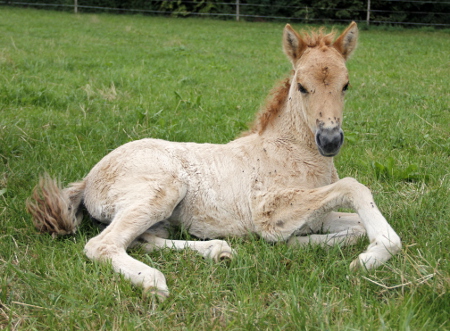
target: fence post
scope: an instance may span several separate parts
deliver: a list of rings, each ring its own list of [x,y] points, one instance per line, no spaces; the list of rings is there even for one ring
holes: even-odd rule
[[[78,7],[77,9],[78,5],[78,1],[76,0],[74,0],[74,12],[76,15],[78,11]]]
[[[367,26],[369,26],[370,22],[370,0],[368,0],[367,7],[367,19],[366,17]]]
[[[239,21],[240,9],[240,5],[239,7],[240,1],[238,0],[236,0],[236,21]]]

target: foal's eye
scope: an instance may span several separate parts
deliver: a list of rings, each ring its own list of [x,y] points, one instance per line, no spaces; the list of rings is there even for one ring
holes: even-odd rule
[[[299,82],[298,84],[298,88],[300,92],[304,94],[308,94],[308,92]]]
[[[344,92],[348,90],[349,84],[348,82],[343,88],[342,92],[343,91]]]

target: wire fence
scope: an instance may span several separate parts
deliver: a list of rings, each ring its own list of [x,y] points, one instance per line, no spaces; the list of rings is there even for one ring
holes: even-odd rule
[[[190,4],[195,8],[199,8],[199,1],[151,0],[146,2],[156,2],[168,5],[160,5],[159,9],[146,9],[106,6],[85,5],[78,3],[78,0],[72,0],[65,3],[60,3],[48,1],[45,3],[38,2],[0,1],[0,5],[58,9],[69,10],[76,13],[81,12],[102,12],[135,13],[151,15],[192,16],[200,16],[219,17],[238,20],[244,19],[261,21],[270,20],[299,21],[304,23],[321,22],[331,23],[336,22],[347,22],[351,21],[364,22],[368,25],[373,24],[403,25],[410,26],[419,26],[450,27],[450,1],[443,1],[415,0],[411,1],[401,0],[375,0],[379,3],[386,2],[392,3],[415,4],[430,4],[443,6],[447,10],[439,12],[433,11],[398,10],[373,9],[371,5],[371,0],[367,0],[367,5],[366,9],[330,7],[319,7],[282,5],[283,9],[302,13],[302,15],[285,16],[281,15],[269,15],[247,14],[246,8],[269,8],[274,6],[261,3],[243,3],[242,0],[233,0],[229,2],[216,2],[200,1],[203,8],[210,6],[222,7],[222,11],[209,12],[198,10],[187,10],[184,5]],[[436,22],[431,21],[425,22],[412,22],[400,20],[390,20],[385,18],[403,16],[407,17],[410,15],[427,15],[441,18]],[[308,9],[311,13],[313,9],[317,14],[321,11],[328,12],[346,11],[348,18],[327,17],[325,14],[323,17],[308,15]],[[380,15],[384,16],[382,20],[376,20]],[[365,20],[360,18],[362,14],[365,15]],[[178,5],[178,7],[172,5],[174,4]],[[359,17],[359,20],[353,17]]]

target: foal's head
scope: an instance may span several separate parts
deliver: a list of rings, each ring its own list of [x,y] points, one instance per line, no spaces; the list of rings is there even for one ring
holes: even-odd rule
[[[333,156],[337,154],[343,142],[343,132],[341,128],[345,92],[349,85],[349,79],[345,62],[356,47],[358,32],[356,23],[352,22],[346,30],[334,41],[334,33],[324,35],[321,31],[313,32],[309,35],[300,35],[288,25],[284,28],[283,43],[284,51],[293,64],[294,74],[289,93],[289,99],[293,107],[302,112],[303,118],[314,135],[319,152],[324,156]]]

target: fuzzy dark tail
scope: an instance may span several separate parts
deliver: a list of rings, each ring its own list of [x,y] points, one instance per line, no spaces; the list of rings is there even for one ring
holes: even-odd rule
[[[38,184],[34,189],[31,197],[27,199],[26,204],[27,213],[32,214],[33,222],[38,231],[50,233],[54,237],[61,235],[71,234],[75,233],[76,229],[81,222],[82,218],[82,213],[79,208],[83,198],[85,185],[84,181],[71,184],[68,188],[63,189],[57,180],[51,178],[48,174],[44,174],[40,179]]]

